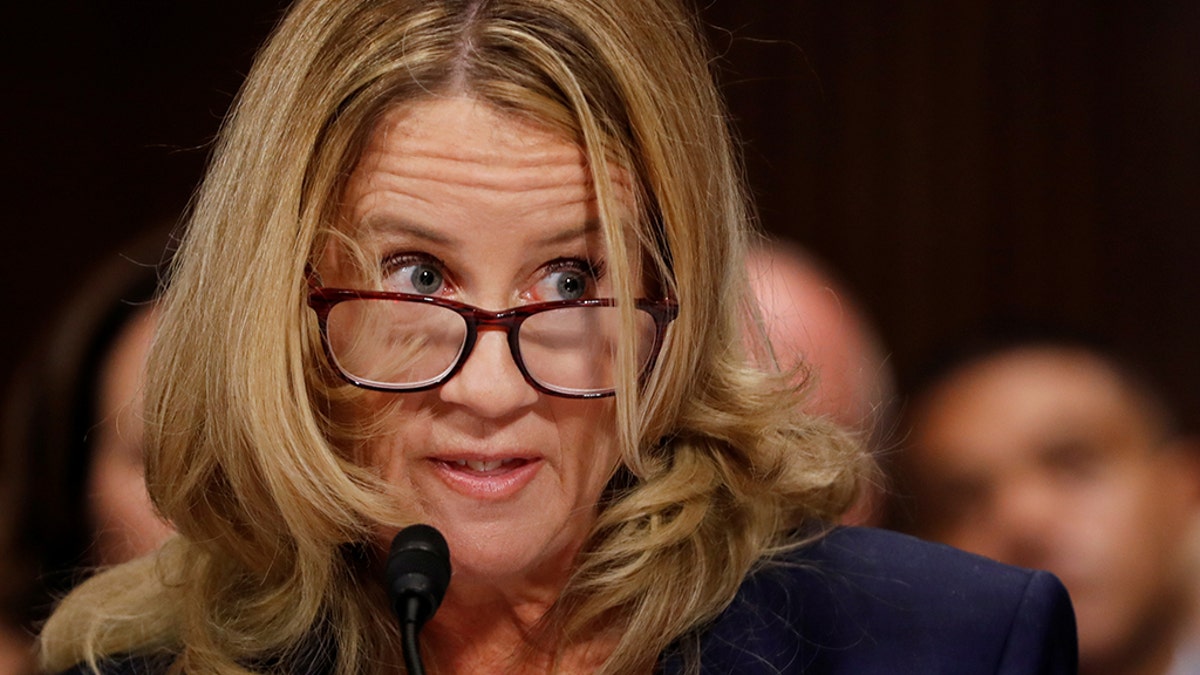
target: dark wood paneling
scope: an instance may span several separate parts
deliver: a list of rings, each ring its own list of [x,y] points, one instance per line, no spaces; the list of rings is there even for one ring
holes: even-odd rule
[[[1145,354],[1196,423],[1200,419],[1199,290],[1194,270],[1200,255],[1196,213],[1200,207],[1200,4],[1180,0],[1136,2],[933,0],[704,0],[703,15],[713,25],[720,71],[745,148],[765,228],[805,243],[837,268],[876,316],[902,375],[909,375],[934,347],[1006,315],[1039,314],[1083,324]],[[0,375],[7,377],[28,337],[99,251],[181,208],[199,175],[211,138],[257,43],[278,14],[278,1],[122,2],[25,3],[7,23],[3,57],[7,67],[3,193],[8,218],[0,277],[9,299]]]
[[[703,9],[724,57],[720,62],[736,123],[747,142],[749,171],[767,230],[802,241],[833,264],[873,311],[906,381],[940,347],[1008,318],[1052,321],[1092,331],[1143,358],[1180,403],[1193,426],[1200,420],[1198,286],[1193,269],[1200,255],[1196,216],[1200,189],[1200,12],[1194,2],[1094,3],[1076,0],[1034,2],[807,0],[780,3],[715,1]]]

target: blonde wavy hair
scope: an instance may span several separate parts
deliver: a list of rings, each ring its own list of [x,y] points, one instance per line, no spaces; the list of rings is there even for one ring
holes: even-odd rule
[[[319,663],[339,673],[370,672],[398,652],[397,630],[374,570],[376,532],[411,520],[372,469],[357,462],[339,405],[346,388],[330,378],[306,295],[308,270],[333,236],[339,196],[373,126],[388,109],[435,95],[466,94],[574,139],[593,166],[623,166],[635,179],[639,222],[618,224],[609,171],[592,171],[618,299],[628,300],[643,280],[681,307],[654,372],[642,380],[626,362],[615,403],[624,464],[613,478],[575,573],[543,624],[560,646],[600,632],[621,636],[601,673],[648,671],[665,648],[681,644],[724,608],[754,565],[795,541],[794,531],[804,522],[827,522],[852,502],[870,465],[866,455],[832,428],[796,413],[799,394],[781,376],[750,367],[741,332],[751,308],[743,265],[750,218],[726,117],[693,17],[674,0],[299,0],[259,54],[221,135],[173,268],[149,375],[147,481],[156,505],[181,533],[156,555],[100,573],[65,599],[40,636],[43,665],[51,671],[117,654],[168,654],[176,671],[192,674],[298,670]]]

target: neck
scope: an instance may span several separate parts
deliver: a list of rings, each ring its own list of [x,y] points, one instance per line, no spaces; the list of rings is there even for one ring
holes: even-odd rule
[[[423,631],[424,652],[431,674],[444,675],[485,672],[512,675],[555,673],[568,674],[595,673],[615,650],[620,636],[611,631],[604,631],[565,641],[553,622],[552,611],[566,583],[567,574],[545,576],[560,579],[556,584],[507,583],[502,585],[487,583],[473,583],[467,578],[455,578],[440,609]]]
[[[507,588],[521,588],[517,591],[486,584],[473,584],[459,577],[452,585],[439,611],[423,631],[425,653],[432,664],[431,672],[444,673],[504,672],[508,673],[549,672],[555,660],[555,641],[543,624],[543,620],[561,589],[561,585],[532,587],[508,583]]]
[[[506,602],[474,603],[471,607],[442,607],[450,610],[435,623],[431,622],[424,631],[424,652],[431,665],[430,672],[442,675],[487,672],[517,675],[528,673],[594,673],[615,649],[616,640],[610,636],[598,636],[563,645],[554,630],[542,622],[550,607],[535,603],[514,606]]]

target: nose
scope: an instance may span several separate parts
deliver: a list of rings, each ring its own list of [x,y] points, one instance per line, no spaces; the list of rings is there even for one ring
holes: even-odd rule
[[[539,394],[523,377],[513,357],[503,330],[481,330],[473,348],[458,372],[438,389],[442,401],[468,409],[480,417],[491,419],[502,418],[537,402]]]

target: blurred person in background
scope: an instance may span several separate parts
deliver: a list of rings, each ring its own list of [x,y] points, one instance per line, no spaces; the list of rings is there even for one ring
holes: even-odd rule
[[[750,250],[747,261],[750,282],[759,304],[763,326],[773,353],[765,359],[785,372],[793,372],[795,382],[811,388],[805,400],[808,412],[827,417],[844,428],[857,432],[886,468],[885,453],[894,423],[892,409],[895,393],[894,376],[883,343],[863,308],[827,267],[797,245],[780,239],[763,240]],[[886,480],[875,480],[855,506],[842,517],[842,523],[877,525],[881,523]]]
[[[1142,374],[1108,352],[1082,341],[1025,337],[974,350],[945,365],[918,391],[910,412],[911,434],[899,465],[902,490],[913,502],[903,509],[913,533],[1011,564],[1052,571],[1064,581],[1075,603],[1079,631],[1081,672],[1087,675],[1180,675],[1200,672],[1194,631],[1196,564],[1190,549],[1200,497],[1200,462],[1195,441],[1181,436],[1167,402]]]
[[[0,468],[0,675],[33,673],[32,639],[54,602],[93,568],[115,564],[148,553],[170,534],[170,528],[153,510],[145,488],[142,461],[142,388],[144,363],[156,320],[153,299],[158,281],[156,264],[163,255],[165,235],[156,231],[113,254],[79,282],[79,289],[41,338],[10,384],[3,413],[3,440]]]

